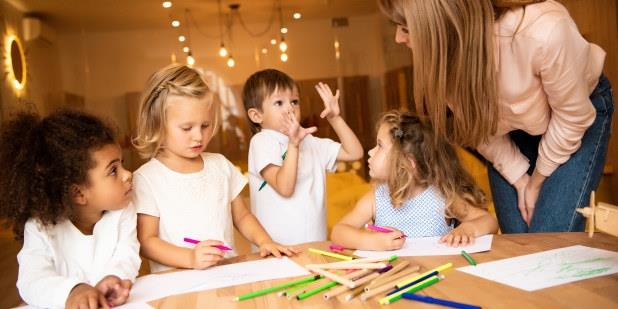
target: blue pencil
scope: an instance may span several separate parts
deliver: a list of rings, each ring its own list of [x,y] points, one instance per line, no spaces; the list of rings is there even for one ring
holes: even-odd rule
[[[432,297],[409,293],[405,293],[401,296],[406,299],[413,300],[421,302],[433,304],[440,305],[447,307],[465,309],[479,309],[482,307],[446,300],[440,299]]]
[[[435,275],[436,276],[438,276],[439,272],[438,271],[434,271],[422,277],[403,286],[387,293],[387,296],[398,292],[425,280]]]

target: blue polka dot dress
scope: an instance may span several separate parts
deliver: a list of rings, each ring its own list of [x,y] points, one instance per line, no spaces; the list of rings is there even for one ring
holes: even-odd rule
[[[416,196],[407,200],[398,209],[392,205],[388,187],[385,183],[376,186],[375,193],[375,225],[392,227],[401,231],[406,235],[410,237],[424,237],[441,236],[446,234],[451,231],[453,227],[448,225],[445,216],[445,199],[436,187],[430,186],[424,191]]]

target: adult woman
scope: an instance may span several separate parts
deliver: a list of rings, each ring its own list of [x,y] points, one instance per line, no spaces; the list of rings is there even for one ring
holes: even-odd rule
[[[584,230],[584,220],[574,209],[585,204],[591,191],[598,186],[606,153],[614,107],[610,83],[602,74],[605,52],[599,47],[584,40],[565,8],[556,1],[529,1],[538,3],[506,9],[498,8],[489,0],[380,0],[381,9],[397,24],[396,42],[406,44],[412,51],[415,104],[417,111],[428,116],[437,133],[460,145],[475,148],[493,165],[489,167],[490,181],[500,227],[504,233]]]

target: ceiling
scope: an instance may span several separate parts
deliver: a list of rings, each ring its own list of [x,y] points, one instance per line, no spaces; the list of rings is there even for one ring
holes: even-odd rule
[[[187,8],[198,26],[218,26],[218,0],[172,0],[173,6],[169,9],[163,9],[161,0],[6,0],[30,15],[39,17],[60,31],[118,31],[161,28],[168,27],[171,17],[180,19],[181,23],[185,20]],[[300,12],[303,19],[326,19],[336,17],[347,17],[371,14],[378,11],[377,0],[281,0],[284,23],[293,23],[292,12]],[[240,4],[238,11],[245,24],[265,23],[269,21],[273,11],[275,0],[221,0],[222,10],[224,14],[230,13],[229,4]]]

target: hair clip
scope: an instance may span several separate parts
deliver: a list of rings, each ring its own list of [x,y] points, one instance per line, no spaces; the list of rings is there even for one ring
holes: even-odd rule
[[[398,137],[396,138],[401,139],[403,136],[403,130],[399,128],[396,128],[394,132],[395,137]]]

